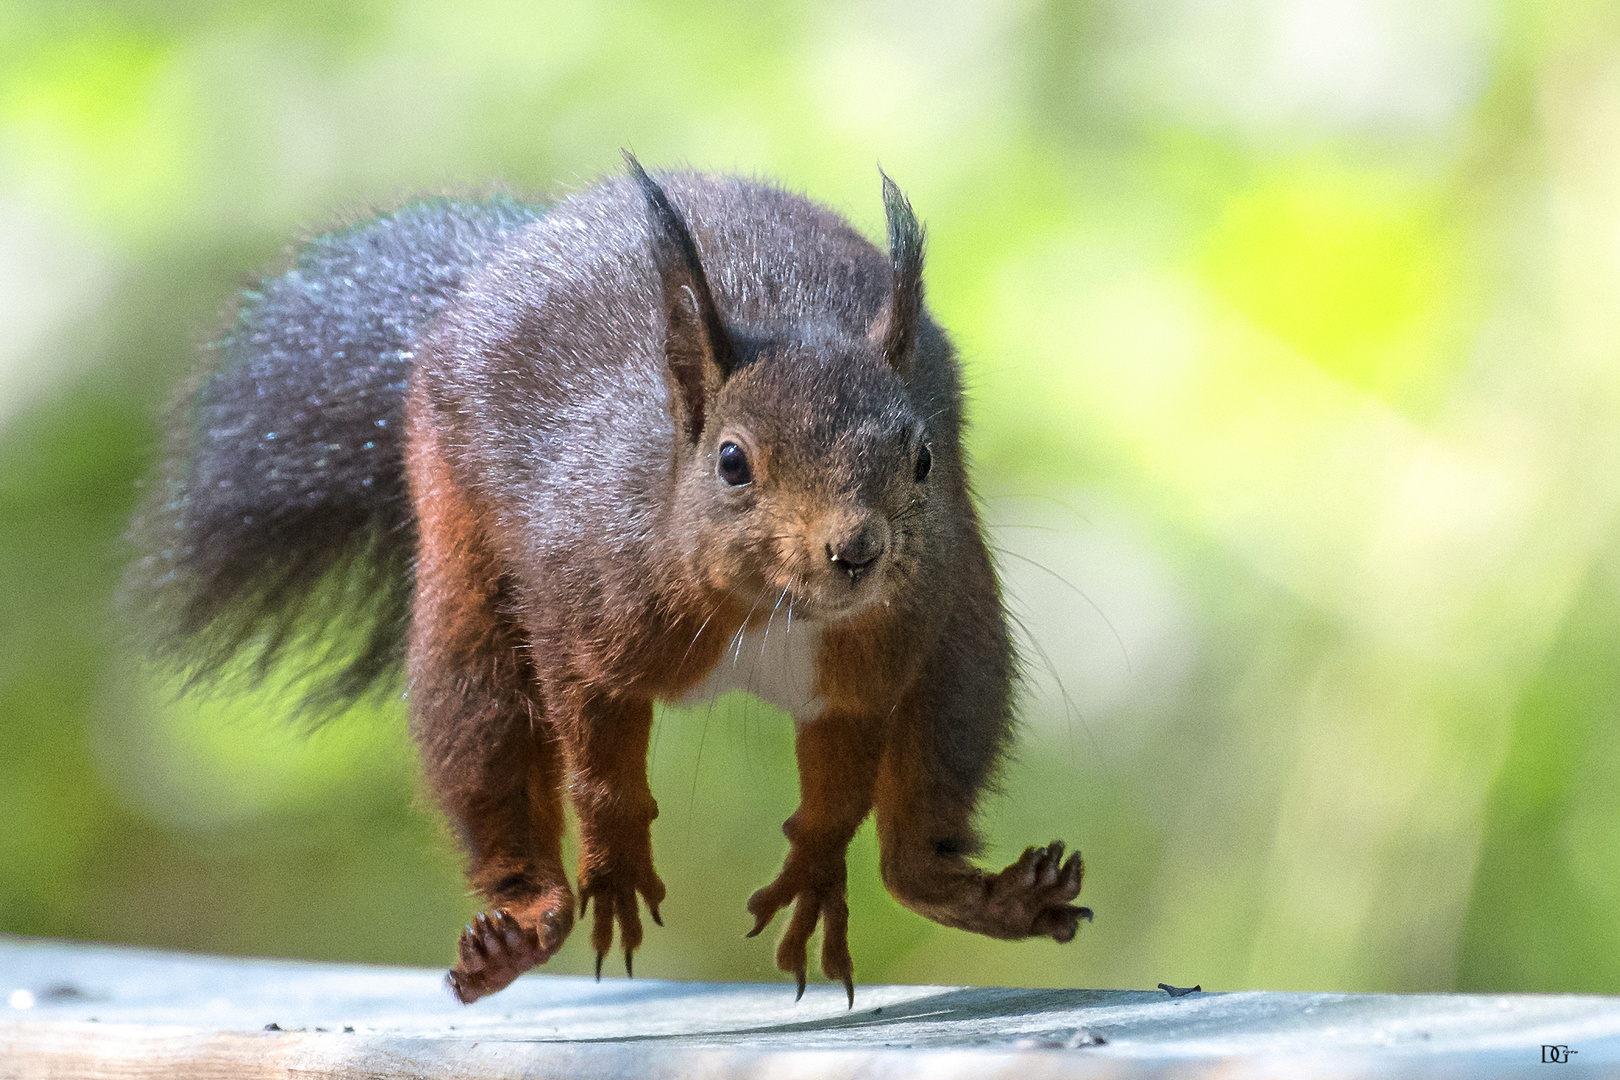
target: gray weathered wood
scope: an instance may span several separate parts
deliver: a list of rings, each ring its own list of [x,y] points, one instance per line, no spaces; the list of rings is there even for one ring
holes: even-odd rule
[[[581,979],[532,973],[499,995],[464,1009],[448,998],[439,971],[186,955],[126,948],[0,937],[0,1049],[0,1077],[159,1077],[252,1080],[261,1077],[791,1077],[1090,1077],[1275,1075],[1471,1077],[1620,1074],[1620,998],[1566,995],[1412,995],[1237,992],[1170,997],[1162,991],[1019,989],[885,986],[859,988],[855,1010],[846,1010],[842,987],[813,986],[797,1005],[790,986]],[[1544,1043],[1576,1050],[1569,1064],[1541,1064]]]

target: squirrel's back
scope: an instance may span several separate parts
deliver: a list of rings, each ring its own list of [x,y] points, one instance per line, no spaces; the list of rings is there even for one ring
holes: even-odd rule
[[[176,404],[169,452],[160,478],[135,525],[134,538],[144,551],[130,575],[144,621],[155,618],[155,646],[194,681],[238,674],[257,680],[284,658],[313,680],[314,703],[325,709],[352,701],[393,673],[401,658],[410,600],[415,537],[403,474],[402,421],[405,384],[419,335],[514,229],[540,218],[544,208],[497,196],[477,202],[434,198],[316,238],[305,247],[290,270],[243,294],[234,324],[208,354]]]
[[[599,581],[607,569],[592,562],[644,558],[656,517],[674,500],[670,465],[676,426],[670,405],[658,276],[650,260],[643,194],[629,178],[613,177],[558,203],[543,221],[514,235],[466,293],[433,324],[421,372],[470,482],[484,485],[488,501],[514,515],[542,519],[543,527],[521,530],[524,554],[576,569],[586,582]],[[669,171],[658,180],[689,225],[725,323],[745,360],[756,345],[774,335],[861,338],[890,291],[888,258],[837,213],[801,195],[759,180],[722,174]],[[942,355],[931,353],[921,367],[917,392],[926,413],[945,416],[939,427],[954,431],[954,374]],[[783,424],[815,415],[826,429],[820,441],[830,445],[849,422],[837,401],[803,402],[785,397]]]

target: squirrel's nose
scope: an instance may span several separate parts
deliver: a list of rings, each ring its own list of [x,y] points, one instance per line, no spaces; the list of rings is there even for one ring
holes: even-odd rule
[[[841,538],[826,545],[827,556],[836,569],[846,572],[854,579],[873,566],[883,554],[887,543],[887,528],[880,518],[873,517],[867,519]]]

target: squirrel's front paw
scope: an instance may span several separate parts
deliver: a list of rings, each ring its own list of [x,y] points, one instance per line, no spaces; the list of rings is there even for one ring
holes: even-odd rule
[[[1067,942],[1075,936],[1080,919],[1090,921],[1093,913],[1088,907],[1071,905],[1081,889],[1085,866],[1078,851],[1064,861],[1064,842],[1055,841],[1043,848],[1028,848],[1018,860],[999,873],[985,875],[983,905],[979,916],[987,925],[985,932],[992,936],[1013,939],[1035,936],[1048,936],[1059,942]]]
[[[639,913],[638,894],[646,903],[649,914],[655,924],[663,926],[658,908],[666,894],[665,886],[652,867],[650,854],[640,859],[623,861],[618,865],[602,869],[583,869],[579,881],[579,915],[583,918],[591,901],[596,901],[591,939],[596,953],[596,977],[600,979],[603,961],[613,942],[614,924],[618,923],[627,976],[633,975],[633,954],[643,940],[643,928]]]
[[[823,925],[821,965],[825,977],[843,982],[851,1008],[853,1004],[853,966],[848,944],[848,913],[844,859],[840,857],[826,860],[811,873],[791,858],[775,881],[754,893],[746,906],[757,922],[747,936],[757,936],[783,907],[796,901],[790,921],[776,951],[776,964],[782,971],[794,973],[797,983],[797,1000],[802,997],[806,987],[807,943],[818,921]]]
[[[504,988],[525,971],[549,959],[561,945],[573,925],[569,907],[548,906],[542,911],[520,918],[504,907],[489,914],[479,913],[472,924],[465,927],[459,942],[459,962],[447,974],[446,981],[454,996],[465,1005]]]

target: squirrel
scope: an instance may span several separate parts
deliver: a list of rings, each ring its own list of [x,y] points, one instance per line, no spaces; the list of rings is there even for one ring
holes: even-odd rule
[[[1084,862],[1060,842],[1030,849],[1000,873],[976,867],[975,806],[1009,744],[1016,662],[1000,594],[965,472],[958,360],[923,301],[923,230],[900,188],[883,174],[887,255],[829,208],[761,181],[697,172],[648,173],[626,152],[627,171],[548,206],[508,198],[428,200],[312,239],[288,271],[243,294],[234,323],[181,394],[163,475],[131,533],[144,548],[130,575],[165,656],[203,683],[303,660],[314,708],[340,707],[405,674],[411,726],[427,783],[464,847],[469,881],[488,905],[461,933],[448,987],[469,1004],[551,957],[588,914],[598,977],[617,930],[628,975],[643,937],[641,905],[658,925],[665,888],[653,866],[650,824],[659,812],[646,776],[653,706],[746,686],[792,714],[800,792],[781,872],[747,901],[755,935],[792,905],[774,960],[805,992],[808,938],[822,924],[821,970],[855,995],[846,898],[846,849],[861,822],[875,812],[882,881],[903,906],[945,925],[1003,939],[1075,937]],[[579,821],[576,887],[562,865],[565,794]]]

